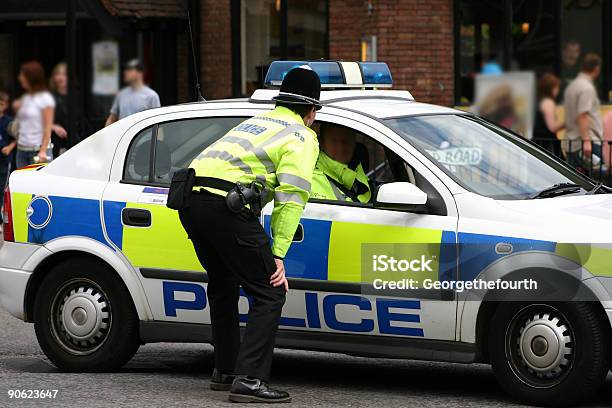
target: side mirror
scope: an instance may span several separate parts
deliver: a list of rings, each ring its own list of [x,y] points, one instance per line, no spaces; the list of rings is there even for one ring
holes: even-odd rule
[[[374,206],[381,208],[401,209],[408,210],[424,210],[428,198],[427,194],[414,184],[407,182],[394,182],[381,185],[378,189],[375,197]]]

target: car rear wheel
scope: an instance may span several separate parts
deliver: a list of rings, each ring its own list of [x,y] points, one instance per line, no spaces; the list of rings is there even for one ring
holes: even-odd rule
[[[583,302],[540,304],[528,304],[508,302],[500,306],[493,318],[489,347],[491,362],[499,383],[505,391],[519,402],[544,406],[564,406],[587,403],[596,394],[605,380],[609,366],[609,330],[601,313],[593,304]]]
[[[35,299],[34,312],[35,332],[41,348],[50,360],[59,368],[66,371],[110,371],[120,368],[133,356],[139,347],[138,318],[129,293],[121,281],[108,268],[92,259],[78,258],[62,262],[49,271],[43,280]]]

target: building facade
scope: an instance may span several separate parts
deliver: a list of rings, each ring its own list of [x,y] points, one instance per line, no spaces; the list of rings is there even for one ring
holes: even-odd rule
[[[597,85],[604,103],[612,97],[612,62],[609,48],[612,29],[612,0],[216,0],[70,0],[76,2],[76,73],[79,90],[79,100],[94,128],[101,126],[116,90],[121,86],[120,65],[133,57],[141,58],[146,65],[146,79],[159,94],[164,105],[196,100],[195,83],[199,79],[204,97],[208,99],[247,96],[261,84],[269,63],[278,59],[333,59],[386,61],[391,68],[396,88],[410,90],[418,100],[445,105],[470,105],[474,97],[474,79],[484,64],[493,62],[506,71],[554,72],[566,82],[576,74],[581,56],[590,51],[602,55],[604,71]],[[58,61],[66,60],[66,0],[1,0],[0,5],[0,89],[6,89],[16,96],[21,92],[16,80],[20,64],[29,59],[40,59],[48,73]],[[198,70],[194,68],[186,11],[191,13],[194,52]]]
[[[213,98],[248,95],[262,83],[262,78],[269,63],[276,59],[337,59],[352,60],[374,59],[387,62],[392,71],[396,88],[408,88],[418,99],[446,105],[453,105],[454,79],[453,0],[385,0],[375,1],[353,0],[201,0],[200,7],[203,12],[201,21],[202,25],[200,40],[202,53],[202,68],[205,96]],[[232,24],[227,24],[228,17]]]

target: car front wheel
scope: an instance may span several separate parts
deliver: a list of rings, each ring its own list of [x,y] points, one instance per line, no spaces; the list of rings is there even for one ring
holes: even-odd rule
[[[609,329],[604,316],[595,304],[583,302],[539,304],[528,304],[509,302],[500,305],[493,318],[489,347],[491,362],[501,387],[519,402],[544,406],[567,406],[586,403],[596,394],[605,380],[609,366]]]
[[[138,318],[129,293],[119,278],[106,267],[93,259],[79,258],[64,261],[50,270],[43,280],[35,299],[34,312],[35,332],[41,348],[50,360],[59,368],[66,371],[111,371],[119,368],[131,358],[139,347]]]

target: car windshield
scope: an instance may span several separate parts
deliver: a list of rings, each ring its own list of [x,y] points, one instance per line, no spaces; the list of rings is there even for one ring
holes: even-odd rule
[[[588,180],[525,140],[479,118],[471,115],[426,115],[400,118],[386,119],[387,124],[398,131],[401,136],[426,155],[439,167],[465,188],[478,194],[496,199],[526,199],[554,186],[577,184],[588,191],[594,186]]]

